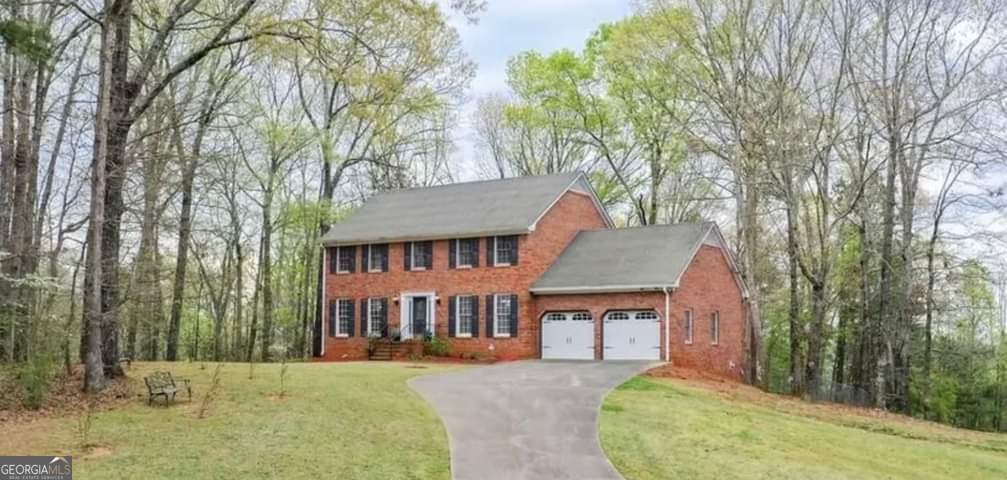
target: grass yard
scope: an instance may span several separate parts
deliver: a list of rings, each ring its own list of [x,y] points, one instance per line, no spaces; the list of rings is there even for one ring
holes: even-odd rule
[[[701,383],[642,376],[630,380],[607,396],[602,408],[600,436],[603,447],[613,464],[629,480],[681,478],[696,479],[865,479],[869,478],[940,479],[1007,479],[1007,436],[967,431],[881,413],[823,405],[811,405],[740,386],[717,390],[704,387]]]
[[[222,364],[218,394],[208,407],[205,418],[197,418],[216,364],[209,363],[202,370],[199,363],[135,363],[129,372],[135,394],[143,394],[123,408],[94,414],[89,442],[97,447],[82,451],[77,416],[41,419],[26,423],[0,426],[0,452],[9,455],[73,454],[75,479],[151,478],[267,478],[446,479],[450,478],[447,436],[439,419],[423,400],[405,385],[409,377],[460,367],[373,363],[293,363],[287,365],[285,396],[279,396],[281,364],[256,364],[250,381],[248,364]],[[175,376],[191,378],[195,390],[192,403],[183,399],[168,408],[147,406],[143,375],[154,370],[170,370]]]

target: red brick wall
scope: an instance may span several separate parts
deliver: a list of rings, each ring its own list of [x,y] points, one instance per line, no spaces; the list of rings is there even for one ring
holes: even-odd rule
[[[539,324],[528,288],[558,256],[580,230],[605,228],[603,217],[588,195],[572,191],[565,194],[541,219],[533,232],[519,237],[519,265],[511,267],[486,267],[486,243],[480,242],[480,266],[472,269],[448,269],[449,240],[433,241],[433,268],[426,271],[403,271],[403,244],[396,243],[389,245],[389,272],[377,273],[359,272],[360,264],[358,247],[358,273],[349,274],[326,274],[326,291],[324,331],[325,350],[323,360],[365,359],[367,339],[360,336],[359,301],[367,297],[388,297],[389,328],[400,328],[400,306],[396,301],[403,292],[436,292],[439,299],[435,305],[435,327],[437,336],[448,339],[453,352],[477,352],[487,357],[502,359],[535,358],[539,356]],[[488,338],[485,326],[485,296],[492,293],[518,294],[518,336],[514,338]],[[448,296],[474,294],[480,297],[479,338],[448,338]],[[354,338],[337,338],[328,336],[328,300],[334,298],[353,298],[357,306]]]
[[[743,343],[744,315],[742,296],[729,265],[718,247],[704,245],[688,267],[680,283],[680,288],[674,291],[671,297],[671,333],[670,342],[673,364],[690,367],[739,380],[743,379],[744,351]],[[546,312],[589,310],[595,319],[595,358],[602,359],[602,320],[606,311],[615,309],[656,310],[663,320],[665,313],[665,294],[660,292],[643,292],[639,293],[624,293],[536,296],[536,318],[541,318]],[[693,344],[684,343],[683,328],[684,311],[692,308],[694,321]],[[712,345],[711,318],[712,312],[720,312],[720,337],[718,345]],[[661,324],[661,355],[663,360],[665,344],[665,323]]]

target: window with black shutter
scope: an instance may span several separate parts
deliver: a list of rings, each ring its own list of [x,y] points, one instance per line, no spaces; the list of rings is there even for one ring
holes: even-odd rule
[[[476,336],[478,331],[476,324],[478,320],[478,297],[471,295],[466,295],[462,296],[452,297],[452,301],[450,307],[450,317],[452,336],[463,338],[467,338]]]
[[[366,251],[367,271],[372,272],[388,272],[388,244],[373,244],[366,247]]]
[[[496,266],[508,266],[517,265],[518,261],[518,243],[516,234],[511,236],[502,236],[492,237],[492,261],[491,265]]]
[[[452,242],[452,256],[454,268],[469,268],[478,266],[479,244],[479,239],[474,238],[468,239],[457,239]]]
[[[511,337],[514,333],[514,327],[516,323],[516,296],[507,294],[497,294],[492,296],[493,308],[493,324],[492,337]]]
[[[330,273],[352,273],[355,268],[356,246],[342,246],[331,249],[330,266]]]
[[[406,242],[404,245],[404,268],[408,271],[427,270],[432,269],[433,251],[433,241],[423,241],[421,242]]]
[[[331,275],[338,272],[338,247],[330,247],[326,249],[328,257],[328,271]]]
[[[347,337],[352,336],[354,308],[354,303],[352,299],[338,299],[332,301],[330,305],[330,330],[329,335],[336,337]]]

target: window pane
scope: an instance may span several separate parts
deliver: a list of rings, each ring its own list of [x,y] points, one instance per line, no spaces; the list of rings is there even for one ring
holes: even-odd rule
[[[658,317],[656,313],[652,311],[646,311],[642,312],[638,312],[635,317],[638,320],[656,320]]]
[[[336,269],[340,272],[348,272],[350,269],[350,263],[352,260],[352,256],[353,250],[343,247],[339,247],[336,252],[338,265]]]
[[[381,248],[377,245],[370,245],[368,249],[369,253],[368,260],[368,270],[380,270],[382,266],[382,252]]]
[[[561,313],[551,313],[546,317],[546,321],[556,322],[557,321],[565,321],[566,317],[566,315]]]
[[[628,313],[624,312],[614,312],[608,315],[609,320],[627,320],[630,318],[629,317]]]
[[[579,312],[572,315],[572,320],[575,321],[590,321],[592,318],[590,314],[585,312]]]
[[[382,322],[384,318],[384,313],[382,307],[382,302],[378,298],[369,299],[368,311],[369,323],[369,334],[372,336],[380,336],[382,333]]]
[[[472,329],[473,313],[474,309],[473,304],[474,297],[468,296],[464,296],[457,299],[458,304],[456,335],[471,335]]]
[[[507,236],[505,237],[495,237],[495,263],[500,265],[513,264],[514,258],[514,253],[516,246],[516,236]]]
[[[475,250],[478,239],[459,239],[457,242],[457,253],[456,264],[459,266],[470,266],[474,264]]]
[[[495,298],[496,305],[495,328],[495,334],[504,335],[510,335],[510,324],[511,308],[512,308],[509,295],[497,295]]]
[[[338,312],[337,335],[348,335],[351,327],[350,327],[352,320],[352,300],[340,299],[342,300],[338,300]]]

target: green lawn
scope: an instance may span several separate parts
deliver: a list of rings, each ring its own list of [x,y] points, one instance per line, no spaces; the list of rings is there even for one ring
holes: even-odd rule
[[[872,478],[939,479],[1007,479],[1007,436],[963,431],[928,423],[882,416],[875,418],[861,413],[820,406],[810,406],[764,394],[763,401],[711,391],[684,381],[637,376],[607,396],[602,409],[600,438],[604,449],[616,468],[629,480],[682,478],[695,479],[861,479]]]
[[[45,419],[18,425],[0,425],[0,452],[7,454],[74,454],[75,479],[143,478],[261,478],[446,479],[450,477],[447,438],[440,420],[424,401],[406,386],[407,378],[457,367],[428,365],[421,368],[399,363],[288,363],[286,396],[278,397],[280,364],[258,364],[250,381],[248,364],[223,364],[218,394],[203,419],[196,418],[203,396],[207,391],[215,364],[207,364],[205,370],[197,363],[136,363],[128,373],[141,393],[143,373],[162,368],[193,380],[195,395],[191,403],[183,400],[168,408],[146,406],[144,398],[133,401],[124,408],[95,414],[90,440],[100,446],[86,453],[81,450],[76,417]]]

